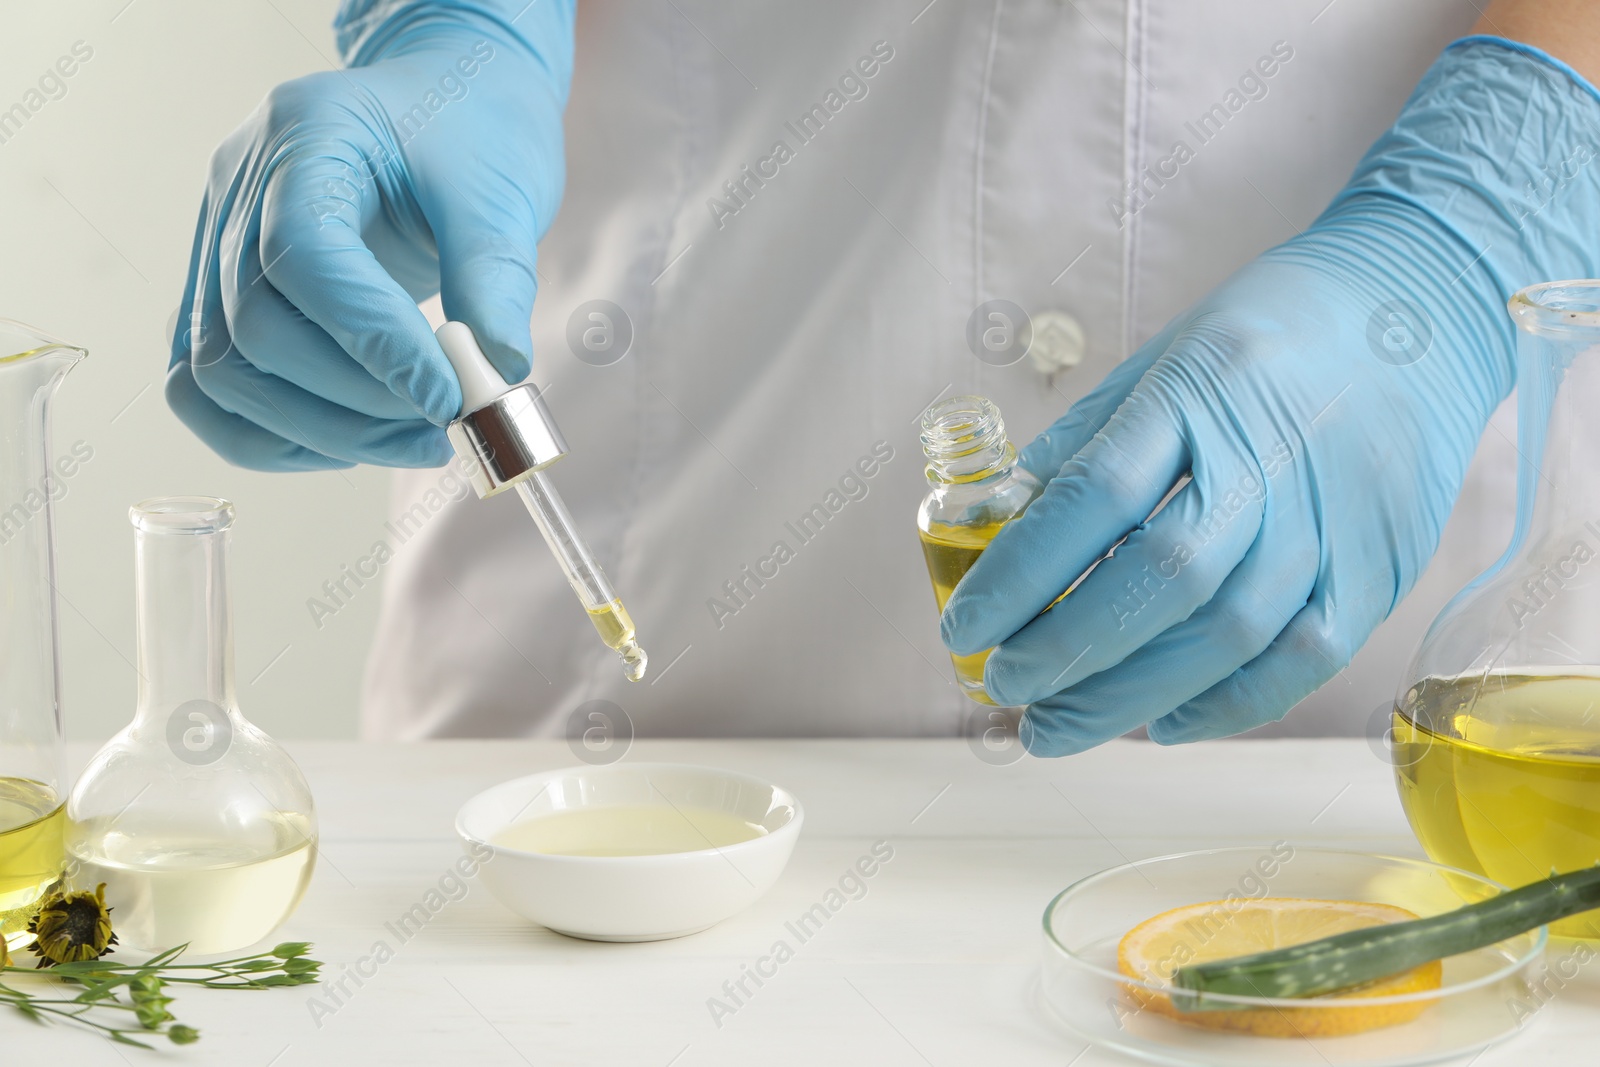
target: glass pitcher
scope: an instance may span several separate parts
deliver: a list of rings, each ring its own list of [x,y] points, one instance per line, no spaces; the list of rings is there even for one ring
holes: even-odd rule
[[[52,504],[62,484],[50,450],[50,410],[55,391],[66,373],[86,352],[11,320],[0,320],[0,935],[13,950],[33,938],[25,930],[41,898],[62,873],[64,850],[64,803],[61,713],[53,566]]]
[[[1512,886],[1600,862],[1600,280],[1549,282],[1519,291],[1507,305],[1518,327],[1518,486],[1516,524],[1511,544],[1499,561],[1455,596],[1431,624],[1409,668],[1394,711],[1392,752],[1403,806],[1422,847],[1436,861],[1475,871]],[[1600,920],[1591,913],[1554,925],[1553,934],[1600,937]]]

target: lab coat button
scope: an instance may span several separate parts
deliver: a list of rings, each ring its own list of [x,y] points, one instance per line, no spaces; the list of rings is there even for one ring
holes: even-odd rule
[[[1073,316],[1058,310],[1046,310],[1031,316],[1031,343],[1027,354],[1031,364],[1038,372],[1051,377],[1075,367],[1082,361],[1086,348],[1086,337],[1082,327]]]

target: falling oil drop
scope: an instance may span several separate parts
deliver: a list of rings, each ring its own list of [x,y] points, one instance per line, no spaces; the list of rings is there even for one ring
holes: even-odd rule
[[[646,671],[648,658],[646,652],[636,641],[630,640],[617,650],[623,661],[625,677],[631,682],[637,682],[642,679]]]

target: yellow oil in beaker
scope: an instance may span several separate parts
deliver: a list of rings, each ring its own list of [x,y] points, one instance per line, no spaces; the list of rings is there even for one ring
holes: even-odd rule
[[[36,912],[39,900],[60,876],[64,865],[64,804],[48,787],[28,779],[0,777],[0,935],[13,950],[33,940],[26,927]]]

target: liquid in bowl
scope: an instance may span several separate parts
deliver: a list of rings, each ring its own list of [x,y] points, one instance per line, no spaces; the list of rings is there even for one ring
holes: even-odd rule
[[[489,843],[500,848],[557,856],[611,857],[660,855],[723,848],[765,836],[769,830],[729,812],[714,809],[677,806],[635,805],[568,809],[515,822],[491,837]]]

